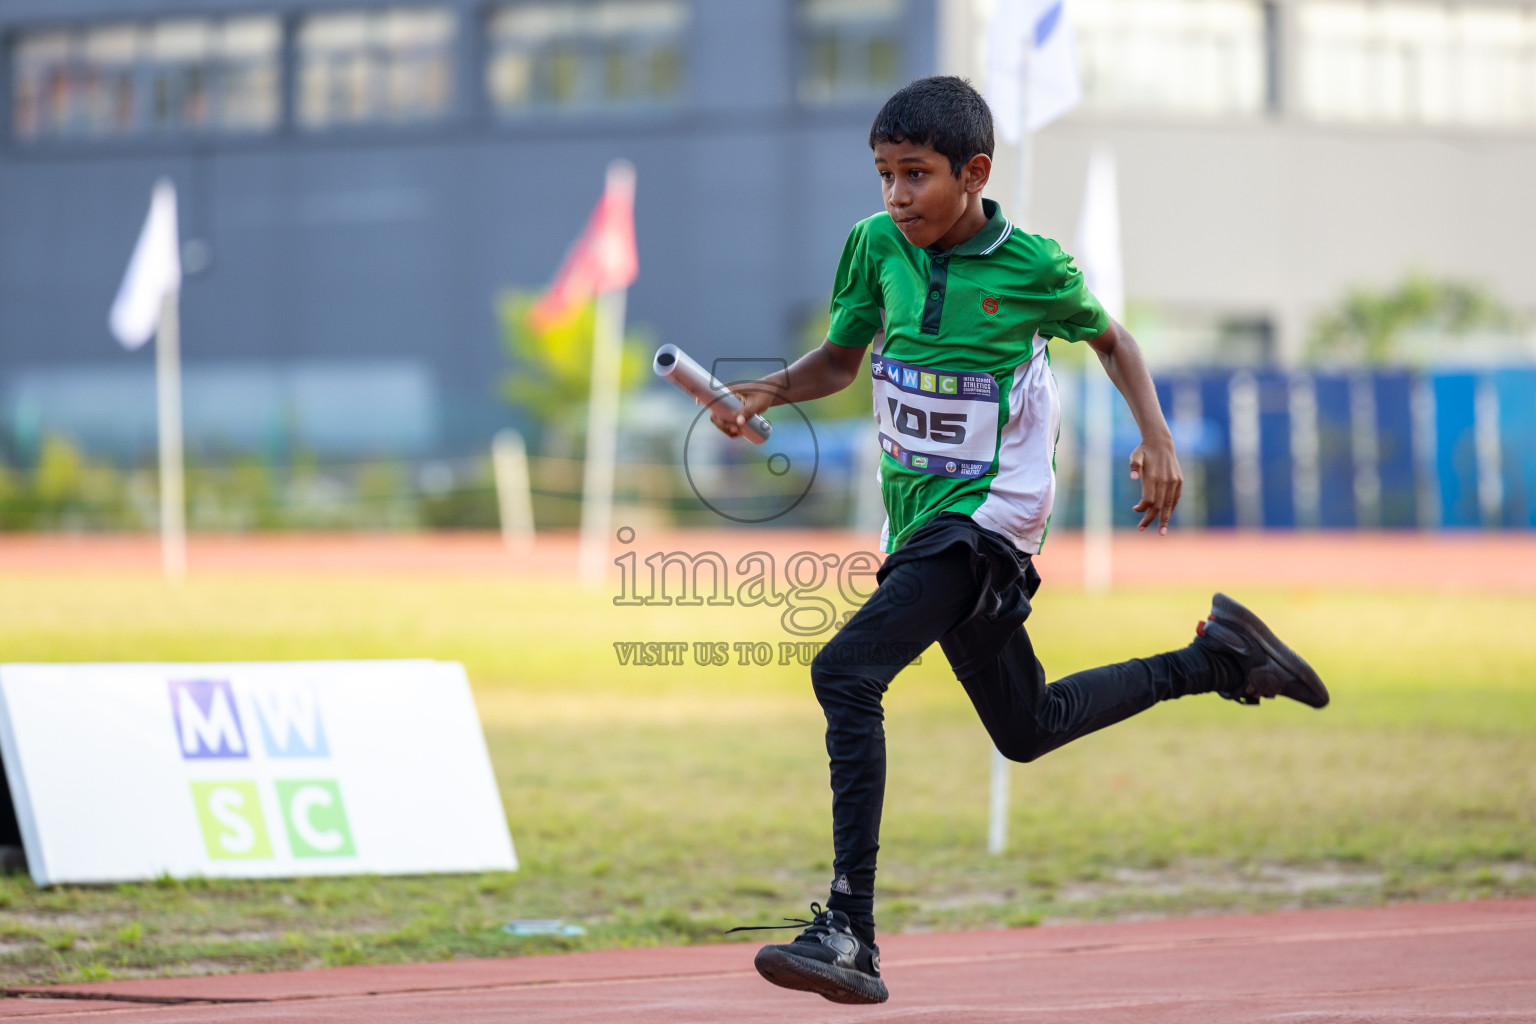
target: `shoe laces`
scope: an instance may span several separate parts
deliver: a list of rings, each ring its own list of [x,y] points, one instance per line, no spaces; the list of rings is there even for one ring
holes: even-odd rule
[[[725,934],[750,930],[774,930],[798,927],[802,927],[800,938],[818,939],[822,936],[843,930],[836,922],[832,915],[832,911],[824,908],[817,902],[811,902],[810,907],[814,918],[810,920],[787,917],[783,918],[784,924],[759,926],[738,926],[727,930]]]

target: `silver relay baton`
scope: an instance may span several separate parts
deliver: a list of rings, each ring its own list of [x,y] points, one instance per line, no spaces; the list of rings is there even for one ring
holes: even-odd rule
[[[742,410],[743,402],[727,389],[713,386],[713,376],[674,344],[665,344],[656,351],[653,362],[654,371],[694,398],[700,406],[718,406],[724,419],[732,418]],[[772,432],[772,425],[760,415],[751,416],[741,430],[742,435],[754,444],[763,444]]]

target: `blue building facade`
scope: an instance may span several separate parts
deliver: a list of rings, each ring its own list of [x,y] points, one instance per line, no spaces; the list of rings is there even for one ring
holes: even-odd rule
[[[636,164],[640,277],[630,295],[630,321],[700,354],[785,357],[825,295],[848,225],[880,207],[864,133],[883,95],[935,67],[933,0],[614,0],[552,3],[425,0],[383,8],[320,0],[9,0],[0,10],[7,123],[0,146],[0,440],[6,458],[24,463],[47,432],[70,433],[89,448],[133,458],[154,446],[152,353],[120,350],[105,320],[157,177],[177,184],[185,265],[182,324],[187,426],[194,448],[422,455],[477,450],[516,414],[496,396],[507,366],[494,307],[504,289],[543,287],[595,203],[608,161],[623,157]]]

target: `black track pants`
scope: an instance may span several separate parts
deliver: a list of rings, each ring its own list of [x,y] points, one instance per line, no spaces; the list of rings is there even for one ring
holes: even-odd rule
[[[1049,685],[1022,623],[1039,580],[1028,557],[999,535],[980,528],[967,517],[947,512],[923,527],[881,567],[877,591],[816,657],[811,670],[816,695],[825,713],[833,797],[834,879],[828,906],[845,911],[873,940],[873,892],[886,771],[882,696],[897,672],[937,640],[997,747],[1009,759],[1028,762],[1079,737],[1129,717],[1171,697],[1235,686],[1242,674],[1236,660],[1201,640],[1182,650],[1079,672]]]

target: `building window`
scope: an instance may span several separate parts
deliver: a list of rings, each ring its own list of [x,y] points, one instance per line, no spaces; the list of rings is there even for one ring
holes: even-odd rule
[[[902,0],[800,0],[797,6],[801,33],[802,53],[798,92],[801,101],[809,105],[824,105],[847,101],[885,99],[904,80],[904,6]]]
[[[116,23],[61,30],[21,33],[13,44],[13,132],[20,138],[93,138],[136,135],[164,131],[261,131],[274,127],[279,119],[281,26],[272,15],[221,19],[191,18],[142,23]]]
[[[1298,11],[1301,63],[1300,100],[1305,113],[1320,120],[1502,127],[1536,126],[1536,6],[1483,3],[1366,2],[1359,0],[1310,0]]]
[[[421,121],[444,115],[452,102],[453,52],[457,23],[453,12],[442,8],[420,7],[349,11],[310,15],[301,23],[297,37],[299,74],[298,114],[301,125],[313,129],[340,125]]]
[[[683,36],[690,13],[684,0],[609,0],[595,3],[524,3],[496,8],[489,20],[489,60],[486,71],[488,93],[495,108],[507,114],[543,110],[578,110],[661,104],[678,99],[684,86]]]
[[[1073,0],[1068,9],[1076,31],[1086,106],[1108,111],[1144,111],[1209,115],[1261,113],[1266,107],[1269,77],[1265,9],[1259,0]]]

